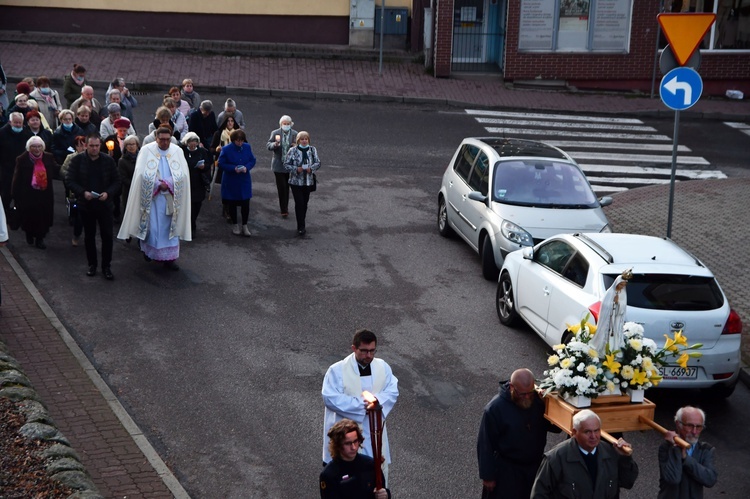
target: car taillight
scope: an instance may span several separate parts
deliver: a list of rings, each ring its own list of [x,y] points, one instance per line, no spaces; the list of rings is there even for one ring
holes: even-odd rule
[[[732,309],[730,309],[730,313],[727,321],[722,332],[722,335],[737,334],[741,334],[742,330],[742,322],[739,315]]]
[[[600,301],[591,305],[588,309],[592,316],[598,325],[598,323],[599,316],[601,305],[601,301]]]

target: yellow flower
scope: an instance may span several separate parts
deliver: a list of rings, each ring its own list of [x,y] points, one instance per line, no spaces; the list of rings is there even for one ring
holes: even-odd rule
[[[653,385],[655,388],[661,382],[663,378],[657,374],[648,379]]]
[[[613,374],[618,374],[620,370],[621,364],[614,359],[615,354],[606,355],[606,361],[601,364],[605,367]]]
[[[591,364],[587,366],[586,367],[586,372],[588,376],[588,377],[593,378],[598,374],[598,370],[596,365]]]
[[[589,349],[588,354],[589,357],[593,359],[598,360],[598,354],[597,350],[593,349]]]
[[[587,323],[590,333],[591,336],[594,336],[597,330],[597,326],[590,323]]]
[[[676,345],[674,340],[667,335],[665,333],[664,337],[665,336],[666,340],[664,348],[669,351],[675,353],[678,351],[678,346]]]
[[[687,368],[687,364],[688,360],[690,357],[687,353],[683,353],[679,358],[677,362],[678,365],[683,368]]]
[[[682,331],[676,331],[674,335],[674,340],[676,344],[685,346],[685,347],[689,346],[687,344],[687,339],[682,333]]]
[[[548,357],[548,362],[549,366],[553,366],[559,363],[560,359],[559,360],[559,356],[555,355],[550,355],[552,356]]]
[[[630,382],[631,385],[637,385],[639,386],[645,384],[647,380],[648,379],[647,374],[645,371],[635,370],[634,373],[632,380]]]
[[[634,375],[634,370],[632,366],[626,365],[624,366],[623,366],[620,373],[623,379],[628,380],[632,379]]]
[[[580,331],[581,327],[581,324],[579,323],[574,325],[566,324],[566,325],[569,331],[570,331],[574,334],[576,334]]]
[[[632,339],[628,342],[630,346],[630,347],[634,349],[637,353],[641,351],[643,347],[643,343],[641,340],[637,339]]]
[[[615,391],[615,385],[613,381],[610,380],[606,382],[606,390],[612,393]]]
[[[648,370],[654,370],[654,365],[652,359],[648,357],[644,357],[642,363],[642,365],[643,369]]]
[[[551,347],[556,351],[560,351],[564,349],[565,348],[565,344],[558,344]]]
[[[570,368],[574,361],[569,358],[565,358],[560,361],[560,365],[563,369],[567,369]]]

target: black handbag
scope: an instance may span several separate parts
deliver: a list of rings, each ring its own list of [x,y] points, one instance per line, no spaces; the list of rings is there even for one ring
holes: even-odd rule
[[[19,214],[14,202],[12,202],[6,215],[8,228],[12,230],[17,230],[21,227],[21,222]]]
[[[315,173],[313,173],[312,176],[312,183],[313,184],[309,185],[309,191],[312,192],[316,191],[317,187],[317,177]]]

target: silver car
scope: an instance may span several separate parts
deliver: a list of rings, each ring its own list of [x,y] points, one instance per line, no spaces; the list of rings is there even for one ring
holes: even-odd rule
[[[510,326],[522,319],[550,346],[569,340],[568,326],[579,323],[588,313],[597,320],[602,298],[617,276],[627,269],[632,269],[633,276],[627,284],[627,307],[625,319],[643,325],[645,336],[654,340],[659,348],[664,347],[666,334],[682,331],[690,344],[702,343],[701,358],[690,358],[687,369],[679,367],[673,358],[671,364],[659,368],[664,379],[658,386],[668,388],[703,388],[713,395],[725,397],[732,393],[738,381],[742,324],[739,316],[730,306],[714,275],[702,262],[670,240],[635,234],[560,234],[544,241],[533,248],[525,248],[508,256],[501,271],[496,294],[496,307],[500,322]]]
[[[507,254],[523,247],[531,246],[544,239],[560,233],[589,232],[611,232],[602,208],[612,203],[612,197],[597,198],[581,169],[570,156],[558,148],[537,141],[496,138],[465,138],[457,149],[443,176],[442,185],[438,195],[438,227],[440,234],[447,237],[455,232],[481,255],[482,269],[485,278],[495,280]]]

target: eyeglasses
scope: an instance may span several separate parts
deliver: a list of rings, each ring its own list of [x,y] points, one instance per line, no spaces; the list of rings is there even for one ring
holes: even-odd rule
[[[691,431],[701,431],[703,430],[705,426],[701,424],[699,425],[692,424],[688,423],[684,423],[681,421],[679,421],[680,425]]]
[[[374,354],[376,351],[376,349],[365,349],[357,348],[357,349],[360,353],[367,354]]]

